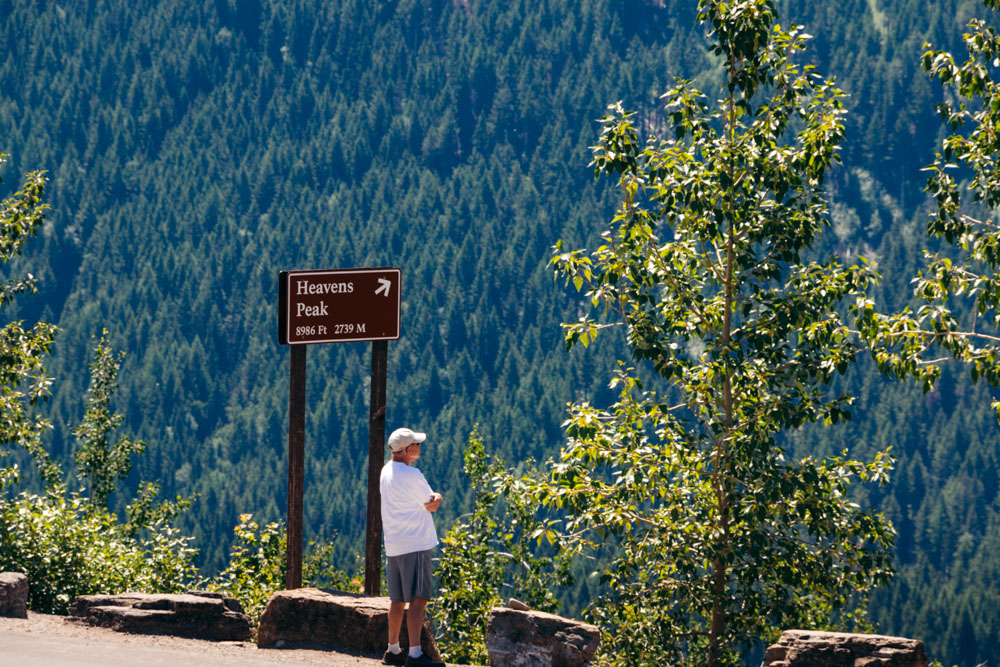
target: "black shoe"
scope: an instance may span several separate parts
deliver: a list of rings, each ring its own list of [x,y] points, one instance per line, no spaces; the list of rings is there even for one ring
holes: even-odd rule
[[[406,664],[407,660],[407,653],[403,651],[396,653],[387,650],[383,656],[382,663],[386,665],[391,665],[402,666]]]
[[[417,658],[407,657],[405,664],[408,667],[445,667],[445,663],[433,660],[427,654],[423,653]]]

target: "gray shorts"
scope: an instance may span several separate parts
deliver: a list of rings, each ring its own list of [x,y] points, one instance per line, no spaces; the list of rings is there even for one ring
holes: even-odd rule
[[[409,602],[417,598],[423,598],[428,600],[432,599],[432,580],[431,551],[428,550],[387,557],[387,581],[390,600],[394,602]]]

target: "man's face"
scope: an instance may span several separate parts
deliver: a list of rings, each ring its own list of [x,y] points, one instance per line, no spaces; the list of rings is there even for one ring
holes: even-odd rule
[[[421,456],[421,443],[414,442],[407,446],[404,452],[406,459],[406,464],[411,465]]]

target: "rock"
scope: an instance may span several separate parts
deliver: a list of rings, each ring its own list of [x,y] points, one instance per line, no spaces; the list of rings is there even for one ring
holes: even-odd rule
[[[784,631],[777,643],[767,648],[763,667],[927,667],[928,662],[922,641],[888,636],[797,630]]]
[[[237,599],[217,592],[201,590],[189,590],[185,593],[191,595],[221,600],[228,610],[241,614],[246,614],[241,602]]]
[[[157,634],[223,641],[237,641],[249,638],[252,634],[250,619],[243,611],[239,601],[215,593],[193,591],[186,594],[158,594],[128,593],[117,595],[90,595],[77,597],[71,608],[69,621],[111,628],[117,631],[141,634]]]
[[[509,598],[507,606],[511,609],[522,611],[529,611],[531,610],[530,606],[514,598]]]
[[[371,597],[310,588],[293,589],[273,593],[259,622],[257,641],[259,648],[270,648],[282,645],[299,646],[316,644],[371,653],[382,654],[387,646],[389,598],[385,597]],[[422,651],[435,660],[441,659],[428,621],[426,617],[421,636]],[[400,635],[400,644],[405,652],[408,648],[408,636],[405,618]]]
[[[27,618],[28,583],[26,575],[22,573],[4,572],[0,574],[0,617]]]
[[[538,611],[524,611],[499,607],[493,607],[488,623],[486,642],[491,667],[573,667],[590,664],[600,642],[600,632],[596,626]]]

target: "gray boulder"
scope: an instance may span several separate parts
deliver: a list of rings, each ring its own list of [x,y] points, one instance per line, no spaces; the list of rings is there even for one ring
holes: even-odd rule
[[[215,593],[193,591],[186,594],[158,594],[128,593],[117,595],[90,595],[77,597],[71,608],[69,621],[110,628],[122,632],[141,634],[158,634],[221,641],[236,641],[248,639],[253,634],[250,621],[237,600]]]
[[[389,598],[385,597],[371,597],[310,588],[274,592],[259,622],[257,641],[259,648],[320,645],[381,655],[387,646]],[[422,651],[436,661],[441,659],[428,621],[425,617],[421,635]],[[408,650],[408,635],[405,618],[399,641],[404,651]]]
[[[26,575],[22,573],[4,572],[0,574],[0,617],[27,618],[28,583]]]
[[[600,632],[596,626],[542,612],[495,607],[491,612],[488,624],[486,643],[491,667],[576,667],[590,664],[600,642]]]
[[[764,667],[927,667],[928,662],[922,641],[904,638],[874,635],[797,630],[784,631],[777,643],[766,649]]]

